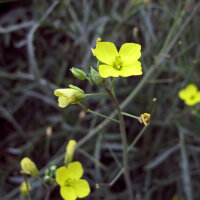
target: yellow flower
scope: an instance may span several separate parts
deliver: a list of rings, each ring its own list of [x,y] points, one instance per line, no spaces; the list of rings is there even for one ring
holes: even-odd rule
[[[27,196],[29,192],[30,190],[31,192],[31,187],[30,183],[27,182],[26,184],[26,182],[22,182],[20,186],[20,192],[25,196]]]
[[[69,85],[70,88],[64,89],[58,89],[54,91],[54,95],[57,96],[58,96],[58,103],[59,107],[63,108],[69,105],[70,104],[75,104],[80,102],[84,97],[84,91],[77,87],[72,85]]]
[[[72,161],[76,147],[76,141],[74,140],[70,140],[68,143],[67,147],[66,145],[66,149],[65,162],[66,166]]]
[[[75,200],[78,198],[83,198],[89,195],[90,191],[90,187],[87,181],[81,178],[83,174],[83,169],[81,163],[76,161],[69,164],[68,167],[63,166],[57,169],[56,174],[56,182],[61,186],[60,191],[61,196],[66,200]]]
[[[180,99],[182,99],[185,103],[186,104],[190,106],[192,106],[200,102],[200,92],[196,86],[197,85],[192,84],[188,84],[190,85],[187,85],[187,87],[179,91],[178,96],[179,94]]]
[[[106,78],[111,76],[112,77],[120,77],[118,76],[126,77],[134,75],[141,75],[142,73],[141,63],[137,60],[141,57],[141,45],[134,43],[127,43],[123,44],[118,53],[117,49],[113,43],[109,42],[105,42],[97,41],[96,48],[91,50],[93,54],[97,59],[103,63],[99,65],[99,73],[101,77]]]
[[[150,119],[151,115],[147,113],[143,113],[145,114],[141,114],[140,117],[140,122],[144,124],[146,126],[148,126],[150,122]]]

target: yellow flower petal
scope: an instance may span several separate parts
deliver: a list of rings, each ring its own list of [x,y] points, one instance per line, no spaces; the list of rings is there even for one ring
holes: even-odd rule
[[[56,171],[56,181],[60,186],[61,184],[61,186],[65,184],[66,179],[67,179],[69,174],[67,168],[63,166],[63,167],[58,168]]]
[[[83,174],[83,170],[82,166],[80,162],[76,161],[77,162],[73,162],[69,164],[67,168],[68,170],[69,175],[67,176],[70,177],[72,179],[79,179],[81,178]]]
[[[114,77],[119,77],[120,73],[121,72],[113,67],[114,66],[108,65],[99,65],[99,75],[104,78],[111,77],[109,76]]]
[[[63,96],[63,95],[67,97],[70,97],[77,93],[77,90],[69,88],[65,89],[58,89],[54,91],[54,95],[60,97],[58,96]]]
[[[74,182],[72,186],[76,195],[78,198],[82,198],[88,196],[90,193],[90,187],[87,181],[82,179],[77,180],[76,182]]]
[[[118,52],[114,44],[110,42],[99,42],[96,44],[96,48],[92,50],[93,54],[97,57],[98,60],[106,64],[112,65],[114,60],[117,55],[118,57]]]
[[[130,63],[134,63],[133,62],[138,60],[141,56],[141,45],[134,43],[126,43],[122,45],[119,51],[119,54],[121,58],[123,65],[126,64],[124,65],[129,65]]]
[[[123,65],[120,71],[120,76],[126,77],[134,75],[140,75],[142,74],[142,70],[141,63],[138,61],[136,61],[128,65]]]
[[[58,99],[58,103],[59,107],[63,108],[70,104],[70,102],[73,100],[70,98],[68,98],[64,96],[60,96]]]
[[[188,98],[184,100],[187,105],[192,106],[198,103],[200,103],[200,92],[196,92],[198,93],[195,93],[195,95],[192,95],[188,97]]]
[[[60,193],[62,197],[66,200],[76,200],[77,199],[77,195],[75,194],[74,189],[70,186],[62,186],[60,189]]]

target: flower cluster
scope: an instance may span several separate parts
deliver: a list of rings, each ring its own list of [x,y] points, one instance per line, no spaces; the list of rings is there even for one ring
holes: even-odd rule
[[[197,87],[197,86],[193,84],[188,84],[190,85],[187,85],[184,89],[180,90],[178,94],[181,100],[182,99],[185,103],[186,104],[190,106],[192,106],[198,103],[200,103],[200,92]]]

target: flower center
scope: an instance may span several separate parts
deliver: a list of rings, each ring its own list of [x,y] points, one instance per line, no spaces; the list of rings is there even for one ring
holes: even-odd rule
[[[65,186],[69,186],[76,180],[72,179],[67,179],[65,182]]]
[[[122,62],[120,56],[116,56],[114,62],[113,61],[113,66],[116,70],[120,71],[122,67]]]

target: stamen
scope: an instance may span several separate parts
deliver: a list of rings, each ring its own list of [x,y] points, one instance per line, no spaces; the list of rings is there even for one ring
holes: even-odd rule
[[[120,71],[122,67],[122,62],[120,56],[116,56],[114,62],[113,63],[113,67],[118,70]]]

